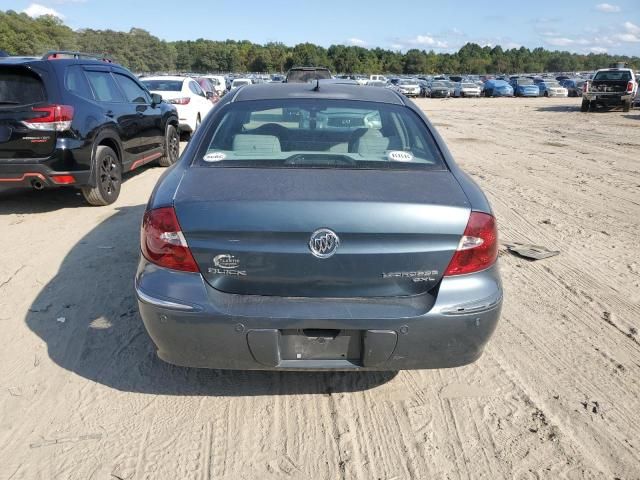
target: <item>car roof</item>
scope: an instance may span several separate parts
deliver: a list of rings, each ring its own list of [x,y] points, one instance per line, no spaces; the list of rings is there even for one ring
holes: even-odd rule
[[[315,98],[352,100],[405,105],[399,94],[389,89],[356,85],[330,81],[324,82],[320,80],[319,82],[303,83],[281,83],[261,84],[242,87],[233,97],[232,101],[247,101],[298,98],[311,99]]]
[[[36,57],[32,57],[13,56],[9,57],[0,57],[0,63],[3,64],[19,64],[36,61],[40,61],[40,58]]]
[[[169,76],[159,75],[157,76],[147,76],[140,78],[140,81],[151,80],[162,80],[179,81],[183,81],[189,79],[193,79],[192,77],[182,76]]]
[[[10,64],[14,65],[27,64],[40,64],[63,65],[63,66],[70,65],[89,65],[110,66],[124,68],[119,64],[111,61],[107,62],[106,61],[84,58],[68,58],[44,59],[40,57],[24,56],[13,56],[9,57],[0,57],[0,64]]]
[[[607,68],[599,69],[595,72],[597,73],[603,71],[628,71],[633,73],[633,69],[627,67],[624,67],[620,68]]]

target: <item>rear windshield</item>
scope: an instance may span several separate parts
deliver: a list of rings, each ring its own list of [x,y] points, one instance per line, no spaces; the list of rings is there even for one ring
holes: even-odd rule
[[[288,99],[238,102],[228,104],[219,112],[205,136],[208,136],[196,158],[196,164],[210,166],[296,168],[443,169],[444,163],[441,154],[424,122],[411,110],[405,106],[357,101],[326,99]]]
[[[140,80],[149,90],[156,91],[174,91],[178,92],[182,90],[183,81],[179,80]]]
[[[34,104],[46,101],[46,94],[42,82],[38,76],[25,69],[19,68],[2,68],[0,71],[0,106],[23,105]]]
[[[518,79],[517,82],[520,85],[533,85],[534,83],[532,79]]]
[[[313,80],[320,79],[332,79],[331,75],[329,71],[325,69],[319,69],[317,70],[292,70],[288,72],[287,78],[287,82],[300,82],[305,83]]]
[[[596,73],[595,77],[592,79],[595,81],[623,81],[627,82],[631,80],[631,75],[629,71],[601,71]]]

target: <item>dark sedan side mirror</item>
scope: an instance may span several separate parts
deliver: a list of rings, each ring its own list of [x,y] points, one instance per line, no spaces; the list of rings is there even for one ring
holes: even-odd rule
[[[158,94],[154,93],[152,93],[151,96],[151,100],[153,105],[155,105],[160,104],[163,100],[162,96]]]

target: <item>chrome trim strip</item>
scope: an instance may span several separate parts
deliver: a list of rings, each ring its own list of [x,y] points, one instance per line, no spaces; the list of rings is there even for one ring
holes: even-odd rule
[[[143,292],[138,286],[136,281],[135,287],[136,295],[139,300],[144,303],[154,306],[162,308],[183,311],[197,311],[198,309],[193,306],[170,301],[153,297]]]
[[[460,315],[473,314],[487,311],[494,308],[502,301],[503,297],[502,290],[486,298],[461,304],[456,305],[443,309],[440,313],[444,315]]]

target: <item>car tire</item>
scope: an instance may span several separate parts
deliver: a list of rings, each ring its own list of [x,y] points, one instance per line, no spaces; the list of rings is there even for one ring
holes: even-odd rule
[[[625,100],[623,103],[623,112],[629,112],[631,108],[631,101],[629,100]]]
[[[114,150],[107,146],[101,145],[96,148],[93,164],[96,174],[96,187],[83,187],[81,190],[85,199],[90,205],[97,206],[105,206],[114,203],[117,199],[121,190],[122,176],[122,169],[121,164]]]
[[[588,112],[590,109],[590,103],[588,100],[584,99],[582,101],[581,108],[581,112]]]
[[[546,90],[544,93],[544,97],[547,97],[548,99],[549,95],[549,94]]]
[[[159,160],[160,166],[167,167],[176,162],[179,156],[179,148],[180,136],[175,126],[171,125],[167,125],[165,136],[164,155]]]

